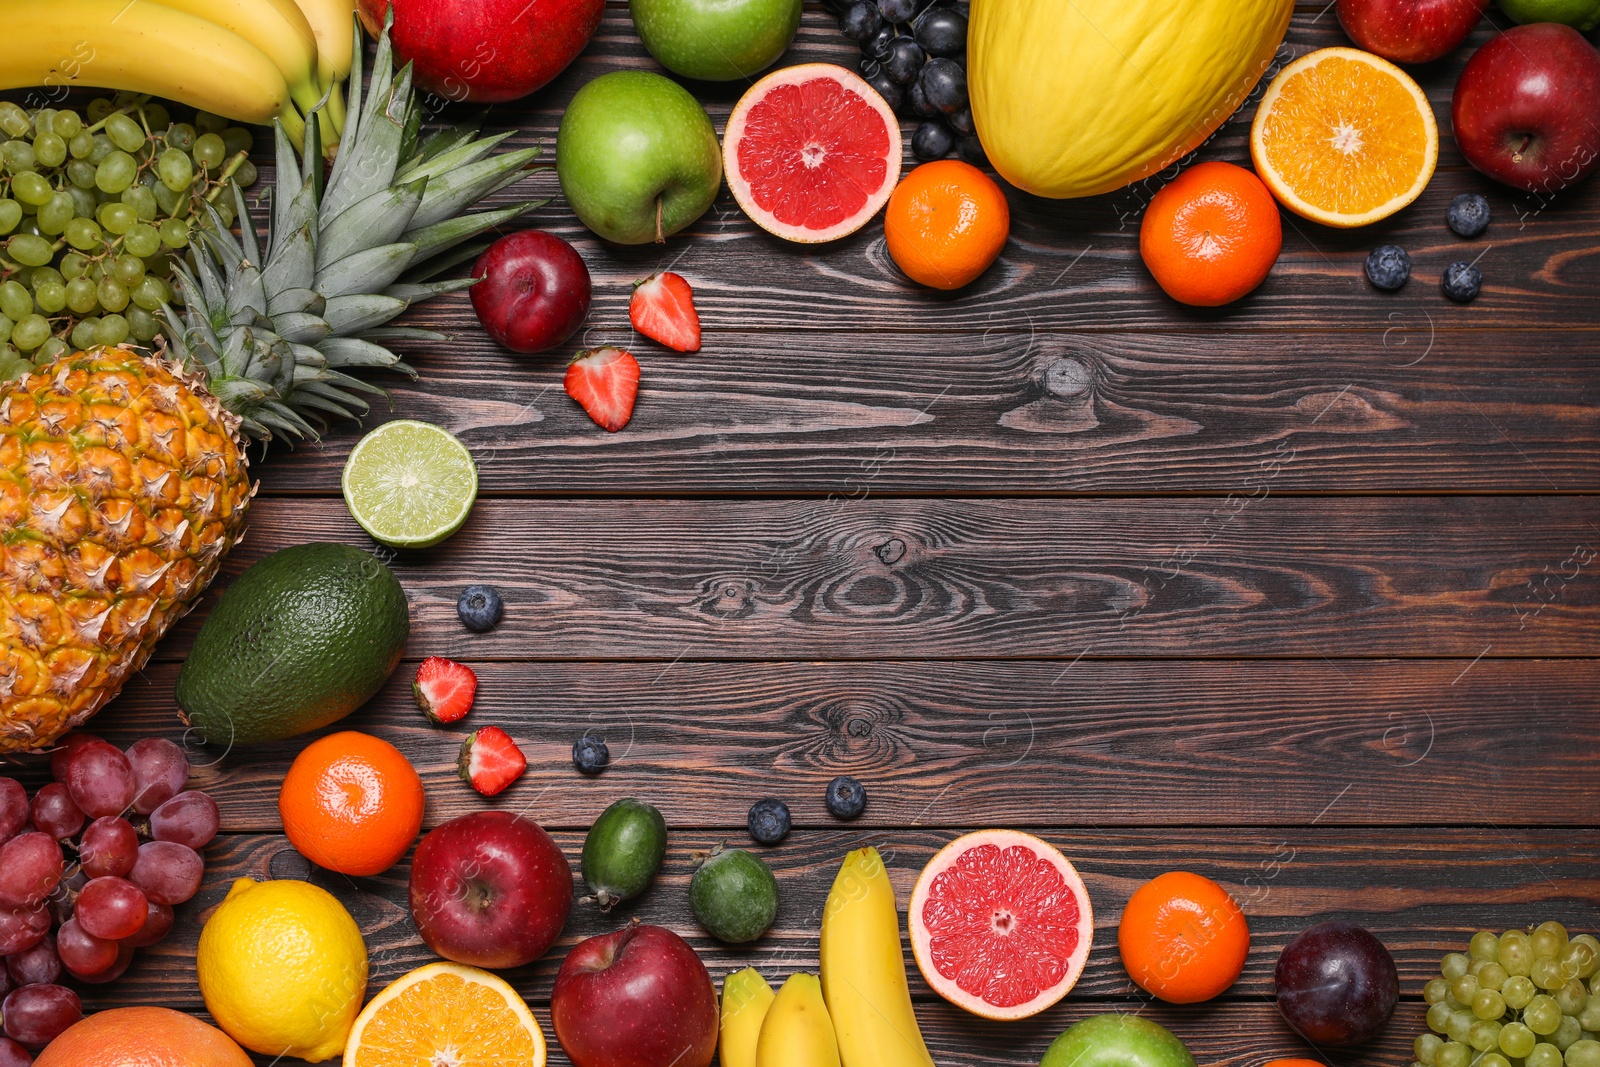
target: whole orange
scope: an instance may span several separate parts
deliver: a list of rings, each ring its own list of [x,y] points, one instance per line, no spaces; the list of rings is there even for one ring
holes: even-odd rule
[[[944,160],[922,164],[901,180],[890,197],[884,218],[889,254],[905,274],[913,280],[936,289],[953,290],[971,283],[997,258],[1009,235],[1009,208],[1001,188],[978,168],[959,160]]]
[[[1216,881],[1188,872],[1169,872],[1147,882],[1132,895],[1119,922],[1118,941],[1124,965],[1134,982],[1158,998],[1171,1003],[1195,1003],[1213,998],[1229,987],[1242,971],[1249,949],[1249,931],[1245,917],[1235,901]]]
[[[73,1025],[56,1038],[34,1061],[34,1067],[253,1067],[250,1057],[231,1039],[220,1030],[186,1014],[162,1007],[129,1007],[98,1012]]]
[[[287,837],[297,850],[320,866],[353,876],[375,875],[389,868],[404,854],[419,834],[424,812],[424,792],[419,776],[403,754],[386,741],[355,731],[342,731],[314,741],[296,758],[281,786],[278,806]]]
[[[1144,262],[1160,286],[1177,301],[1195,306],[1218,306],[1237,300],[1256,288],[1265,279],[1281,251],[1282,231],[1278,205],[1264,183],[1250,171],[1226,162],[1206,162],[1189,168],[1155,194],[1145,211],[1140,230],[1140,249]]]

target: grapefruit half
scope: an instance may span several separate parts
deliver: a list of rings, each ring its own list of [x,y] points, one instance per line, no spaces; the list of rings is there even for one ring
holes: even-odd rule
[[[887,201],[900,175],[902,147],[899,123],[883,98],[855,73],[835,64],[813,63],[784,68],[761,79],[744,94],[728,119],[723,144],[725,174],[736,200],[753,221],[772,234],[797,243],[819,243],[838,239],[859,230]]]
[[[966,834],[941,849],[923,869],[911,896],[908,923],[915,960],[928,984],[948,1001],[988,1019],[1009,1020],[1029,1017],[1056,1003],[1076,984],[1086,962],[1094,933],[1090,899],[1075,868],[1056,848],[1035,837],[1011,830],[987,830]]]

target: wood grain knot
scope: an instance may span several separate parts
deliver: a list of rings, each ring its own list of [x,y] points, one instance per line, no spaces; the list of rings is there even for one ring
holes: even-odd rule
[[[874,547],[874,553],[883,564],[891,566],[898,562],[905,556],[907,544],[900,538],[892,537]]]
[[[738,578],[724,578],[711,581],[702,586],[701,595],[697,598],[696,607],[702,612],[723,619],[741,619],[750,617],[756,610],[756,589],[753,580]]]
[[[1084,360],[1076,357],[1062,357],[1054,360],[1045,369],[1042,382],[1046,392],[1060,399],[1073,399],[1087,394],[1092,389],[1093,377],[1092,370]]]

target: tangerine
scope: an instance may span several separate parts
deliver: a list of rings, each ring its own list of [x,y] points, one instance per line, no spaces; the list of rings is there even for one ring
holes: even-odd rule
[[[884,220],[889,253],[901,270],[913,280],[936,289],[951,290],[965,286],[982,274],[997,258],[1009,236],[1009,207],[999,185],[977,168],[960,160],[942,160],[919,165],[898,184],[890,198]]]
[[[1140,231],[1140,249],[1144,262],[1162,289],[1179,302],[1196,306],[1221,306],[1245,296],[1265,279],[1282,249],[1282,229],[1277,204],[1263,182],[1247,169],[1225,162],[1207,162],[1191,167],[1155,194],[1145,212]]]
[[[408,850],[420,831],[424,809],[424,792],[419,776],[404,755],[389,742],[355,731],[344,731],[321,738],[305,748],[294,761],[280,788],[279,809],[286,835],[297,850],[322,867],[352,876],[371,876],[388,869]]]
[[[1220,885],[1208,878],[1188,872],[1169,872],[1147,882],[1132,895],[1119,922],[1118,941],[1123,964],[1134,981],[1157,998],[1172,1003],[1195,1003],[1215,997],[1230,986],[1242,971],[1249,949],[1248,924],[1238,904]]]

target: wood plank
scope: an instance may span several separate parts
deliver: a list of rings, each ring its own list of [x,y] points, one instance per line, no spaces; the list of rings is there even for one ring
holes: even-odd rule
[[[1371,928],[1396,957],[1405,996],[1415,999],[1443,953],[1459,947],[1478,927],[1508,928],[1560,917],[1573,932],[1600,928],[1600,831],[1393,829],[1378,837],[1367,830],[1320,827],[1221,830],[1169,829],[1122,831],[1082,827],[1042,833],[1075,862],[1090,893],[1096,920],[1095,950],[1072,998],[1079,1002],[1136,996],[1114,947],[1116,925],[1128,896],[1147,879],[1166,870],[1188,869],[1216,879],[1238,898],[1251,924],[1252,948],[1244,973],[1216,1011],[1227,1014],[1270,995],[1276,958],[1293,935],[1316,922],[1339,918]],[[603,917],[594,906],[575,906],[560,942],[546,959],[506,974],[530,1002],[544,1005],[561,959],[571,944],[634,919],[668,926],[691,940],[715,976],[751,964],[774,976],[817,967],[817,931],[828,890],[845,851],[871,843],[883,851],[903,911],[916,876],[932,853],[957,834],[946,829],[795,832],[780,846],[760,850],[779,880],[780,904],[776,927],[751,947],[723,946],[701,932],[686,906],[694,853],[722,841],[742,846],[744,839],[712,833],[674,832],[661,873],[648,893]],[[433,958],[417,936],[405,901],[409,860],[375,878],[351,879],[312,867],[280,836],[224,836],[208,848],[206,884],[196,901],[181,907],[174,931],[165,943],[147,952],[109,996],[122,1001],[198,1007],[192,960],[202,921],[236,877],[306,877],[343,900],[364,931],[373,965],[372,990]],[[907,953],[916,998],[937,1018],[936,999],[922,981]],[[571,860],[581,853],[582,833],[559,832],[556,839]]]
[[[515,736],[530,761],[529,773],[498,801],[552,828],[583,829],[617,796],[636,791],[658,799],[673,825],[741,832],[750,800],[769,793],[783,797],[803,829],[838,829],[822,802],[828,780],[839,774],[857,775],[869,789],[869,805],[855,827],[1030,825],[1040,826],[1497,824],[1594,826],[1600,819],[1599,661],[1104,661],[1086,658],[1080,662],[800,663],[478,663],[479,689],[472,716],[453,731],[431,727],[411,701],[415,663],[404,663],[381,695],[335,728],[375,733],[403,750],[426,782],[429,826],[481,808],[483,801],[456,778],[460,736],[475,726],[497,724]],[[223,799],[224,827],[233,832],[276,832],[278,786],[307,738],[232,750],[184,735],[172,703],[176,664],[147,669],[90,727],[123,747],[151,734],[188,743],[198,785]],[[572,742],[591,731],[608,740],[614,763],[598,781],[579,777],[569,762]]]
[[[1405,497],[1302,499],[1236,494],[1227,500],[879,500],[868,485],[863,499],[793,501],[480,501],[464,529],[437,548],[399,555],[386,550],[412,601],[413,651],[475,659],[770,659],[1175,657],[1588,656],[1600,641],[1600,583],[1595,582],[1596,501],[1583,497]],[[323,539],[369,544],[338,499],[258,500],[249,535],[225,565],[231,575],[278,546]],[[508,604],[506,620],[490,635],[468,634],[454,612],[460,588],[478,580],[499,584]],[[182,658],[203,609],[157,649],[161,659]]]
[[[1062,334],[807,333],[803,346],[766,332],[710,334],[699,356],[663,355],[624,329],[595,325],[584,342],[629,345],[644,362],[643,390],[630,425],[617,436],[603,433],[560,388],[562,354],[518,358],[496,350],[460,315],[443,324],[461,343],[417,357],[421,382],[394,381],[393,402],[367,421],[412,417],[445,426],[473,450],[485,494],[793,494],[1200,492],[1250,491],[1270,474],[1269,491],[1564,491],[1600,488],[1600,383],[1588,345],[1551,342],[1524,371],[1506,374],[1529,355],[1527,331],[1483,331],[1468,338],[1435,330],[1420,313],[1393,319],[1384,329],[1342,332],[1335,343],[1277,334],[1241,338],[1221,331]],[[342,425],[316,446],[276,450],[258,470],[265,495],[334,494],[357,429]]]

